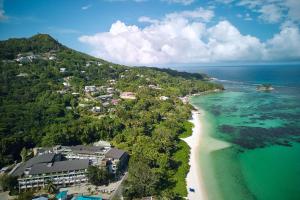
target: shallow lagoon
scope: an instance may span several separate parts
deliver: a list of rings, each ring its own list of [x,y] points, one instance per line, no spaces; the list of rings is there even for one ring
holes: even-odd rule
[[[227,90],[221,93],[195,97],[191,100],[193,104],[203,109],[204,116],[201,118],[204,122],[205,134],[200,151],[199,158],[203,172],[204,179],[209,198],[214,200],[223,199],[237,200],[242,199],[274,200],[279,199],[292,200],[300,199],[300,95],[300,90],[298,86],[284,85],[275,85],[275,91],[271,92],[257,92],[255,81],[250,82],[222,81]]]

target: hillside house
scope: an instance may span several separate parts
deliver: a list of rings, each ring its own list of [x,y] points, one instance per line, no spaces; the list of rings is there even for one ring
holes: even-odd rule
[[[65,73],[67,71],[66,68],[60,68],[60,73]]]
[[[111,94],[114,93],[115,90],[113,89],[115,88],[109,87],[106,89],[107,93]]]
[[[98,100],[103,101],[107,101],[112,98],[113,95],[111,94],[107,94],[109,95],[101,95],[95,98]]]
[[[53,56],[49,56],[48,59],[51,60],[56,60],[56,57],[52,55]]]
[[[70,83],[68,82],[63,82],[63,85],[66,87],[70,87]]]
[[[160,98],[159,99],[163,101],[170,99],[168,98],[170,97],[164,96],[160,96]]]
[[[151,89],[161,90],[159,89],[162,89],[158,86],[151,84],[147,86]]]
[[[30,61],[32,60],[27,57],[20,57],[15,60],[18,62],[23,63],[27,63],[32,62]]]
[[[99,106],[94,106],[96,107],[92,107],[91,111],[95,113],[97,113],[101,112],[101,107]]]
[[[120,94],[120,98],[125,99],[131,99],[132,100],[136,99],[135,93],[131,92],[123,92]]]
[[[96,86],[94,85],[90,86],[85,86],[84,91],[87,92],[96,92],[97,90]]]
[[[113,105],[118,105],[120,101],[119,99],[112,99],[111,102]]]
[[[108,81],[109,83],[114,85],[115,83],[116,85],[116,80],[112,79]]]
[[[19,77],[27,77],[29,75],[26,73],[20,73],[16,76]]]

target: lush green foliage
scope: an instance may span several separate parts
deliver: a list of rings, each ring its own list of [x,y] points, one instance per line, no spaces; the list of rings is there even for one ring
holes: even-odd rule
[[[57,188],[52,181],[48,181],[46,184],[45,189],[49,194],[56,194],[58,192],[58,188]]]
[[[194,125],[192,125],[194,124],[188,121],[185,121],[183,124],[185,131],[178,137],[183,138],[184,138],[188,137],[192,135],[192,130]]]
[[[0,83],[0,167],[21,159],[20,153],[23,148],[29,149],[35,146],[49,146],[59,144],[66,145],[85,144],[94,142],[98,140],[109,140],[116,146],[127,151],[131,157],[129,165],[129,175],[126,187],[126,195],[131,198],[152,195],[164,196],[171,199],[185,194],[184,189],[177,191],[173,188],[183,187],[178,184],[186,172],[186,159],[188,152],[178,137],[189,135],[191,126],[187,121],[190,117],[191,106],[183,103],[178,97],[193,93],[222,88],[222,86],[207,82],[204,75],[194,74],[144,67],[131,68],[106,62],[66,48],[47,35],[38,35],[28,39],[23,39],[4,41],[0,42],[1,52],[0,72],[1,76]],[[120,91],[128,91],[135,92],[137,98],[133,100],[121,100],[118,105],[110,105],[97,114],[90,112],[90,107],[103,104],[94,98],[95,94],[85,94],[83,90],[85,85],[93,85],[111,87],[115,88],[114,98],[118,98]],[[26,53],[30,51],[44,58],[49,50],[55,50],[55,60],[43,59],[36,59],[31,62],[20,64],[12,60],[20,53]],[[160,96],[168,96],[168,100],[160,100]],[[59,68],[66,68],[66,72],[61,73]],[[68,80],[70,87],[62,86]],[[116,80],[115,84],[110,83],[111,79]],[[25,158],[25,149],[21,156]],[[80,95],[72,95],[73,91]],[[148,87],[153,84],[156,88]]]
[[[176,183],[174,189],[173,187],[173,191],[183,197],[187,195],[186,185],[186,181],[185,179],[187,174],[189,170],[189,159],[190,149],[188,145],[183,141],[179,141],[178,145],[177,150],[173,155],[172,158],[178,166],[176,171],[175,169],[175,174],[173,175],[173,179]],[[184,138],[188,137],[192,135],[192,131],[193,125],[191,122],[187,121],[183,123],[184,131],[183,133],[179,135],[179,138]]]
[[[17,190],[17,186],[18,182],[17,183],[17,178],[9,175],[2,175],[0,178],[0,182],[1,186],[4,191],[9,191],[13,192],[13,191]]]
[[[103,185],[107,185],[112,178],[113,178],[111,174],[110,175],[107,168],[99,168],[95,166],[89,166],[88,171],[88,176],[87,174],[90,183],[91,183],[98,186]]]
[[[33,198],[34,198],[34,192],[32,191],[26,191],[24,192],[19,194],[17,198],[14,200],[29,200]]]
[[[56,41],[52,38],[47,35],[43,34],[38,34],[28,39],[24,38],[18,39],[10,39],[6,41],[0,41],[0,58],[3,59],[13,59],[15,58],[17,54],[21,53],[32,52],[47,52],[51,50],[58,50],[64,47],[61,45]]]
[[[174,189],[173,187],[173,191],[181,196],[185,196],[187,195],[186,184],[185,178],[189,170],[189,157],[190,149],[188,145],[183,141],[180,141],[178,144],[178,149],[174,154],[172,158],[176,163],[178,166],[173,177],[172,178],[174,181],[176,183]]]

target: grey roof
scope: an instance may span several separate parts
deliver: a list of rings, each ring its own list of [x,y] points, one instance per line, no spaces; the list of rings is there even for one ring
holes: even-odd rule
[[[25,168],[26,170],[25,164],[27,163],[21,163],[18,168],[17,168],[12,172],[11,173],[12,176],[21,176],[24,172]]]
[[[85,159],[81,159],[83,160],[71,160],[54,162],[52,165],[46,164],[48,163],[43,163],[37,164],[33,166],[32,167],[29,173],[31,175],[43,174],[59,172],[67,171],[78,170],[87,169],[89,165],[89,160]]]
[[[114,96],[111,94],[107,94],[109,95],[101,95],[95,98],[98,99],[104,99],[111,98]]]
[[[107,158],[120,159],[126,152],[122,150],[114,148],[112,148],[105,154],[105,158]]]
[[[37,156],[36,156],[30,159],[24,163],[21,163],[19,167],[13,172],[12,173],[13,176],[20,176],[24,173],[25,169],[31,167],[36,164],[41,163],[48,163],[54,161],[55,159],[56,154],[54,153],[46,153],[48,154],[44,154]]]
[[[94,154],[98,152],[103,152],[104,148],[105,147],[99,146],[93,146],[79,145],[75,145],[77,146],[72,146],[68,147],[73,151],[71,152],[82,154]]]
[[[54,160],[56,154],[54,153],[46,153],[48,154],[44,154],[37,156],[36,156],[28,160],[26,163],[27,166],[33,165],[39,163],[46,163],[50,162]]]

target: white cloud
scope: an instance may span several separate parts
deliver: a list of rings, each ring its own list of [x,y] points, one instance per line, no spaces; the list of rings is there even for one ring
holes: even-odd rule
[[[266,22],[271,23],[281,23],[284,21],[292,21],[296,23],[300,23],[300,0],[242,0],[238,1],[234,1],[230,2],[235,4],[239,6],[243,6],[249,9],[253,12],[255,12],[259,14],[259,18]],[[225,3],[221,1],[217,1],[223,3]]]
[[[150,23],[157,23],[160,21],[158,20],[152,19],[149,17],[145,16],[141,16],[138,20],[139,22]]]
[[[5,15],[5,11],[4,10],[0,10],[0,21],[2,21],[6,19],[7,17]]]
[[[235,17],[242,18],[243,18],[243,15],[239,13],[235,15],[237,16]]]
[[[127,25],[120,21],[114,22],[108,32],[101,32],[94,35],[85,35],[78,38],[81,42],[91,46],[94,55],[111,61],[124,64],[141,65],[163,64],[170,63],[192,63],[234,61],[265,61],[295,59],[300,60],[300,36],[298,27],[287,23],[282,28],[280,32],[265,42],[263,42],[254,36],[242,34],[233,24],[226,20],[221,21],[214,25],[208,26],[207,22],[213,18],[213,11],[209,11],[202,8],[197,10],[167,14],[164,18],[159,20],[146,17],[139,18],[139,22],[145,22],[149,23],[143,28],[133,25]],[[208,14],[203,15],[203,13],[212,13]]]
[[[298,28],[296,27],[290,27],[286,26],[288,27],[283,27],[281,31],[272,38],[266,42],[266,47],[267,45],[266,52],[266,58],[264,59],[271,60],[283,60],[281,59],[299,60],[300,58],[300,33]]]
[[[291,20],[296,22],[300,22],[300,1],[298,0],[286,0],[285,4],[288,8],[288,15]]]
[[[81,8],[82,10],[86,10],[90,8],[92,5],[90,4],[88,5],[82,6]]]
[[[140,3],[148,1],[149,0],[105,0],[103,1],[112,2],[123,2],[132,1],[138,3]]]
[[[246,13],[244,19],[244,20],[248,21],[252,21],[253,20],[250,14],[248,13]]]
[[[286,8],[283,3],[286,0],[263,0],[265,1],[259,0],[242,0],[238,2],[237,3],[238,6],[243,6],[249,9],[253,12],[255,12],[259,14],[258,18],[265,22],[270,23],[277,23],[281,21],[284,17],[284,12]]]
[[[169,3],[178,3],[184,5],[188,5],[192,4],[195,0],[163,0],[161,1],[165,1]]]
[[[280,7],[273,4],[269,4],[271,5],[264,5],[257,11],[262,14],[258,17],[261,19],[269,23],[275,23],[280,22],[280,21],[282,17],[282,11]]]
[[[214,0],[217,2],[225,4],[230,4],[234,2],[236,0]]]
[[[208,29],[209,40],[208,45],[208,50],[211,51],[211,60],[216,61],[225,61],[248,60],[262,59],[262,50],[264,46],[258,39],[252,36],[248,35],[242,35],[237,28],[233,26],[230,22],[226,21],[221,21],[216,25]]]
[[[5,14],[5,12],[3,6],[3,0],[0,0],[0,22],[6,20],[8,18]]]
[[[261,0],[242,0],[237,3],[237,5],[241,6],[245,6],[251,9],[253,9],[259,6],[261,6],[262,2]]]
[[[243,15],[239,13],[235,16],[242,19],[243,19],[247,21],[252,21],[253,19],[249,13],[247,13],[244,15]]]
[[[171,13],[166,15],[166,18],[174,19],[177,18],[185,18],[196,19],[200,19],[207,22],[211,20],[214,16],[214,12],[213,11],[209,9],[205,9],[201,7],[191,11],[187,10],[188,11],[177,12]]]

